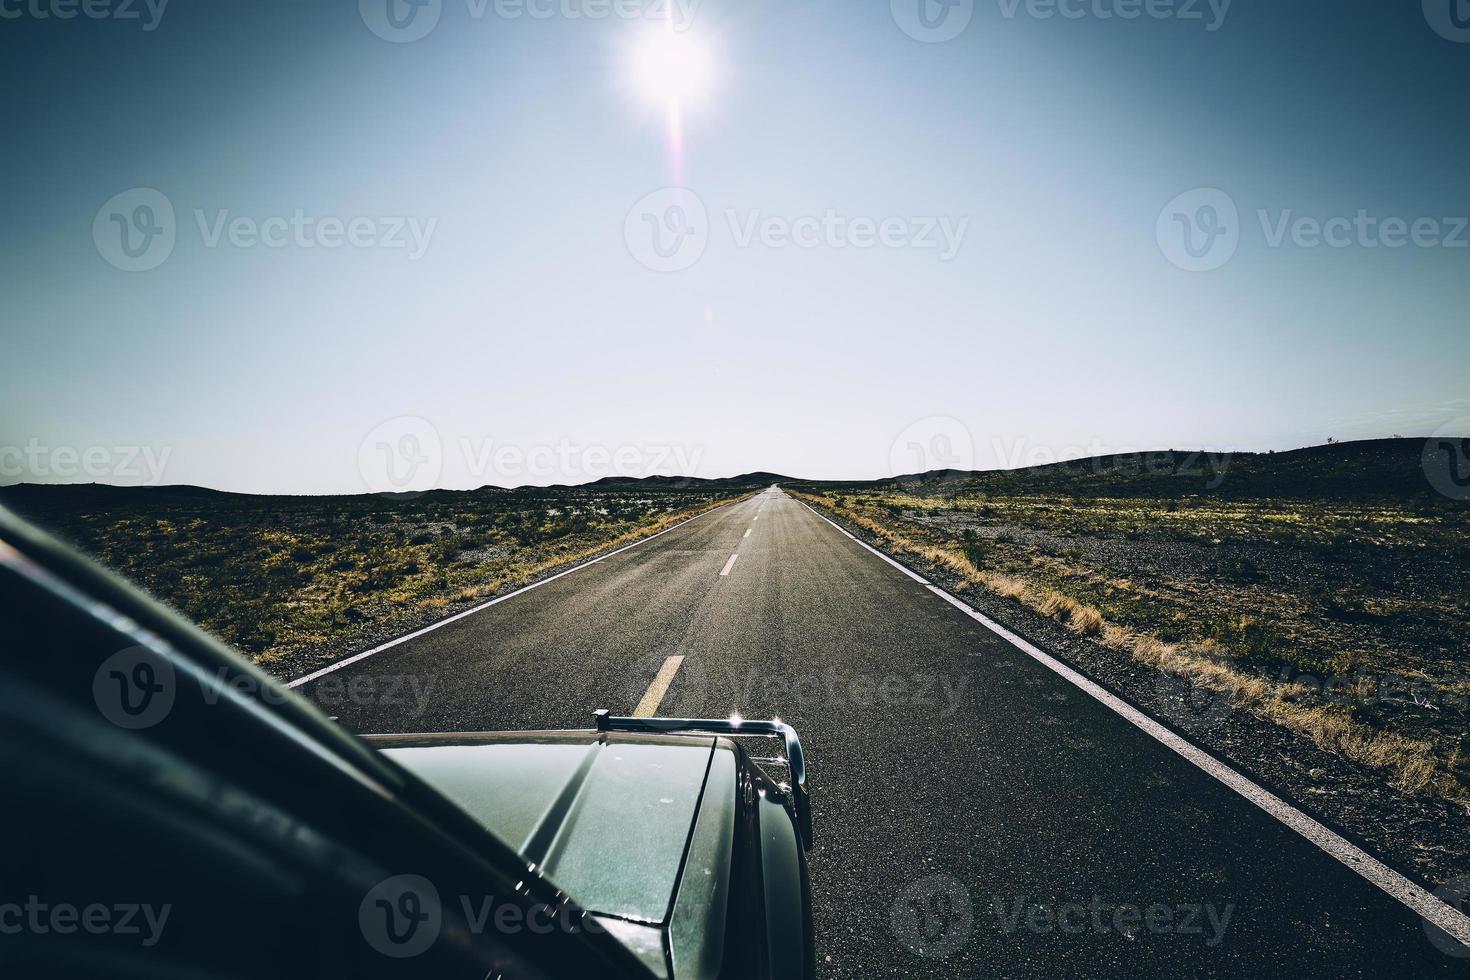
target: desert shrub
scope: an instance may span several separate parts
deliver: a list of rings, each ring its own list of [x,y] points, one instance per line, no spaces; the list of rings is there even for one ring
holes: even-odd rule
[[[1325,561],[1340,563],[1350,562],[1361,556],[1364,549],[1359,543],[1349,536],[1342,534],[1334,534],[1327,540],[1318,545],[1317,550],[1320,557]]]
[[[974,529],[965,529],[961,543],[961,550],[965,557],[969,561],[978,569],[984,569],[991,555],[992,547],[991,543],[977,534]]]
[[[1238,615],[1214,622],[1207,631],[1210,638],[1217,642],[1242,665],[1273,674],[1291,676],[1300,671],[1320,670],[1322,666],[1298,650],[1270,624],[1245,615]]]
[[[1339,593],[1330,593],[1325,598],[1323,605],[1326,615],[1334,619],[1349,622],[1358,622],[1374,619],[1373,614],[1366,607],[1363,597],[1356,595],[1346,595]]]
[[[1260,570],[1256,563],[1248,557],[1229,557],[1221,555],[1217,557],[1215,566],[1217,575],[1222,578],[1246,582],[1256,581],[1260,575]]]

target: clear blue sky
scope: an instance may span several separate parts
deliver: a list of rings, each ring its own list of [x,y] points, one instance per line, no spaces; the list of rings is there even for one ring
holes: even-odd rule
[[[1423,435],[1470,412],[1470,248],[1273,243],[1258,216],[1431,219],[1442,236],[1470,211],[1470,45],[1440,36],[1416,2],[1236,0],[1223,20],[1105,17],[1121,0],[1073,2],[1081,18],[1040,17],[1005,0],[978,0],[967,28],[949,42],[924,43],[901,30],[903,0],[702,0],[679,42],[701,52],[673,68],[673,85],[706,83],[682,100],[682,153],[673,152],[667,109],[633,80],[657,26],[636,18],[499,17],[494,0],[439,0],[438,21],[423,39],[395,44],[369,30],[375,3],[195,2],[167,6],[151,31],[140,21],[22,17],[3,20],[6,220],[0,224],[5,381],[0,393],[0,479],[191,483],[244,491],[321,493],[379,489],[370,457],[409,434],[435,458],[414,478],[448,486],[580,481],[618,468],[680,470],[713,477],[761,468],[809,478],[885,476],[918,444],[981,467],[1058,454],[1167,446],[1266,449],[1399,433]],[[1158,233],[1166,204],[1195,188],[1219,188],[1239,210],[1234,256],[1212,271],[1184,271]],[[703,255],[677,272],[648,269],[635,202],[679,181],[705,206]],[[956,252],[819,237],[811,248],[740,234],[752,218],[787,226],[831,213],[917,235],[932,218],[964,231]],[[139,187],[158,190],[175,211],[173,250],[154,269],[125,272],[103,254],[140,199],[103,208],[114,195]],[[259,223],[300,212],[312,221],[361,219],[366,247],[210,241],[221,211]],[[167,462],[156,475],[119,462],[133,446]],[[66,448],[93,455],[101,475],[67,466]],[[553,13],[579,0],[528,0]],[[410,227],[428,235],[417,258]]]

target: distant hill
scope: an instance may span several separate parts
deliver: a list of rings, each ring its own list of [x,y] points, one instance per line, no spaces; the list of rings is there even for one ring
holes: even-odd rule
[[[609,477],[578,486],[500,488],[492,485],[469,491],[434,490],[423,494],[306,496],[240,494],[193,486],[123,487],[100,484],[43,485],[27,484],[0,488],[0,503],[33,508],[84,509],[89,507],[242,505],[257,506],[310,502],[335,505],[401,500],[452,500],[475,495],[525,495],[645,489],[654,493],[756,489],[774,484],[822,490],[900,488],[925,493],[1065,494],[1075,496],[1192,496],[1363,499],[1441,498],[1427,481],[1423,467],[1424,439],[1409,438],[1359,441],[1282,452],[1214,454],[1180,450],[1104,456],[1013,470],[935,471],[870,481],[811,481],[760,471],[719,479],[671,477]]]
[[[586,485],[592,487],[626,487],[640,485],[655,487],[676,488],[693,487],[719,489],[723,488],[762,487],[778,483],[790,482],[791,478],[765,472],[755,472],[727,478],[714,479],[658,476],[645,478],[607,477]]]
[[[972,471],[936,471],[874,481],[801,481],[792,485],[829,490],[900,487],[932,495],[960,492],[1005,494],[1056,493],[1077,496],[1140,496],[1157,497],[1211,495],[1229,498],[1267,497],[1316,499],[1429,498],[1443,500],[1428,482],[1423,467],[1425,440],[1404,438],[1359,441],[1274,453],[1209,454],[1174,450],[1153,453],[1110,455],[1014,470]]]
[[[306,503],[339,504],[362,502],[445,500],[469,496],[534,495],[646,488],[651,492],[672,492],[689,489],[714,491],[762,487],[781,482],[788,482],[788,478],[768,473],[752,473],[728,478],[712,479],[655,476],[643,478],[609,477],[587,484],[567,486],[503,488],[491,485],[468,491],[435,490],[422,493],[334,495],[274,495],[235,493],[188,485],[147,486],[118,486],[106,484],[21,484],[0,488],[0,503],[24,509],[49,508],[72,510],[127,507],[136,504],[206,506],[298,504]]]

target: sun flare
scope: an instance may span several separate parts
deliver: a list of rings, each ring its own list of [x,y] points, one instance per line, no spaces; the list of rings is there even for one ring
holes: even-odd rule
[[[633,68],[636,85],[641,96],[655,105],[677,111],[696,105],[707,95],[713,67],[709,53],[700,41],[688,33],[661,26],[641,38],[634,55]]]

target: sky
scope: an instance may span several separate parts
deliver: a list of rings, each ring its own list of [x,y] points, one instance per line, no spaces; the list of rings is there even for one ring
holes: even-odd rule
[[[1284,449],[1342,439],[1470,431],[1470,102],[1470,11],[1444,0],[947,0],[362,0],[358,3],[0,0],[4,114],[0,424],[0,482],[188,483],[244,492],[327,493],[558,483],[661,472],[716,478],[759,469],[801,478],[870,478],[941,467],[988,468],[1151,448]]]

